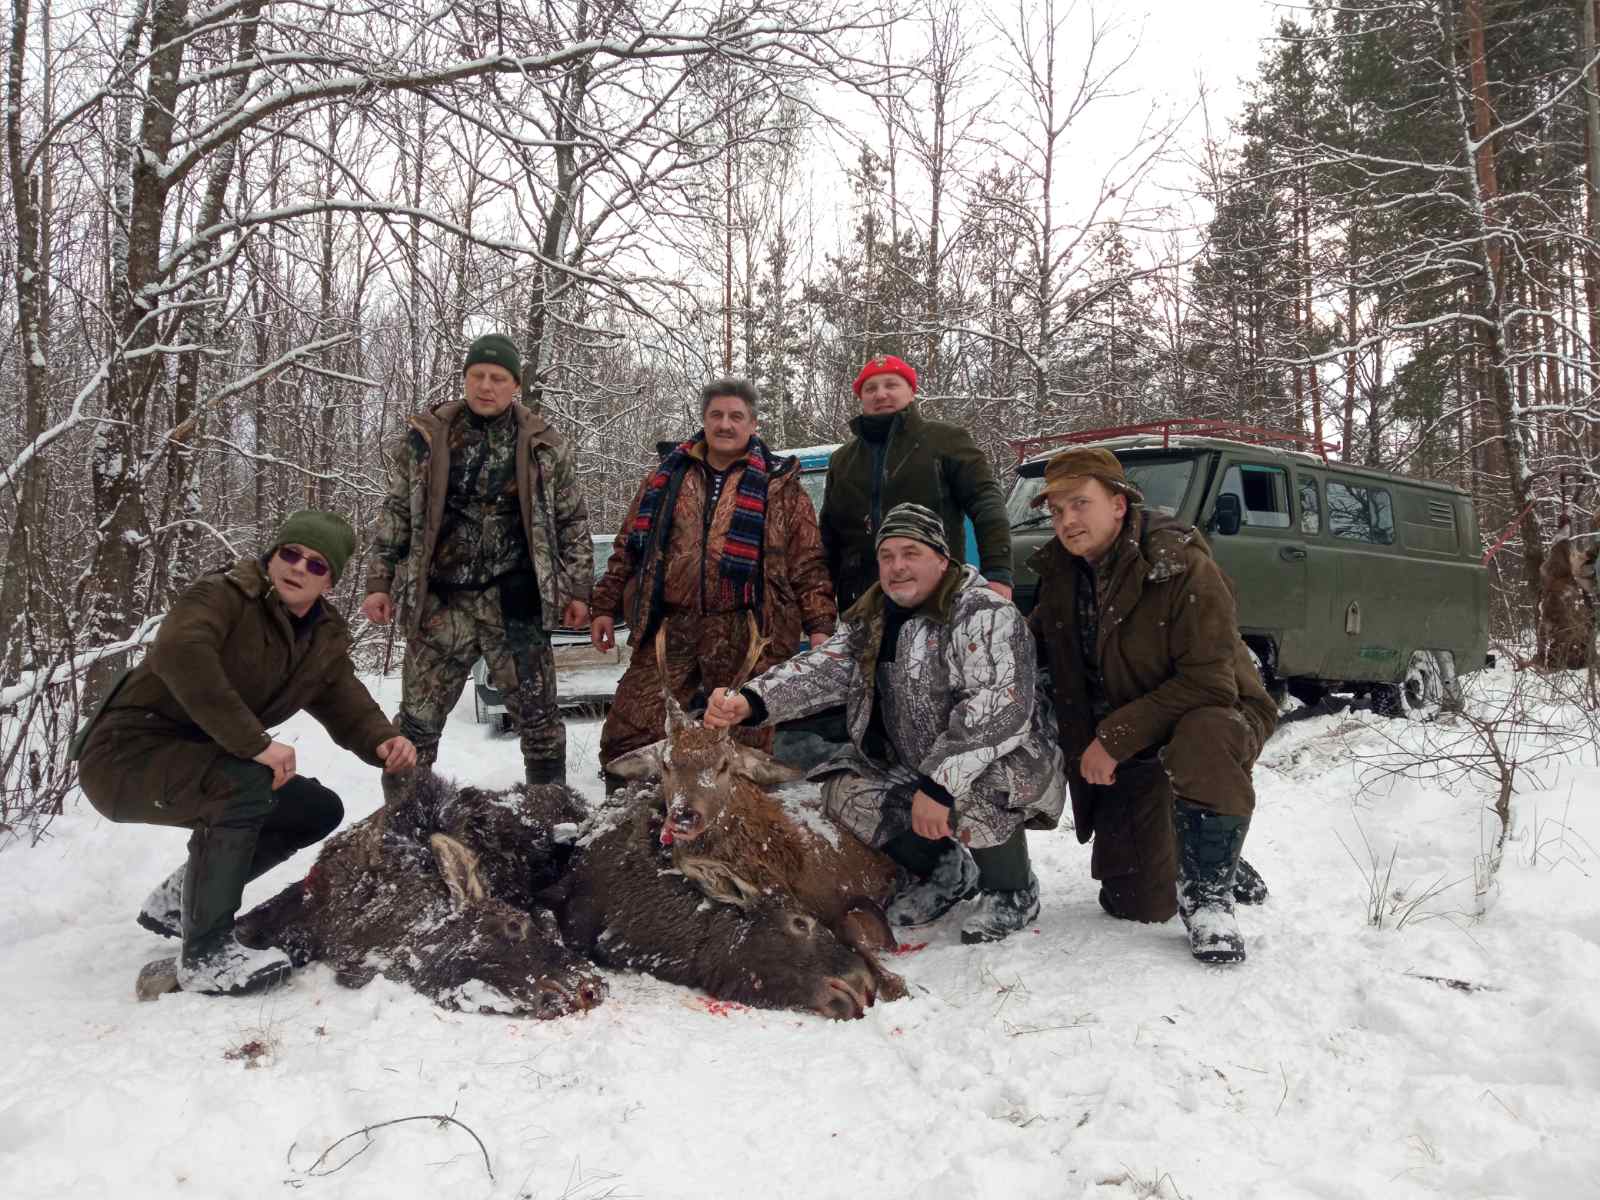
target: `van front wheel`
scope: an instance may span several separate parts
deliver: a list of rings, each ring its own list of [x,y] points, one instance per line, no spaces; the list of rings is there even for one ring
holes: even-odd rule
[[[1419,650],[1412,653],[1405,675],[1397,683],[1380,685],[1373,689],[1373,710],[1381,715],[1416,721],[1428,721],[1436,718],[1442,709],[1450,706],[1454,688],[1454,673],[1448,660],[1432,651]]]

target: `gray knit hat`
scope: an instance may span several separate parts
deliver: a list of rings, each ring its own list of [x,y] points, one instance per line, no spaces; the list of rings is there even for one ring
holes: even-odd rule
[[[938,515],[924,506],[909,502],[905,502],[894,506],[884,518],[876,535],[875,548],[880,547],[888,537],[906,537],[922,542],[934,549],[941,555],[948,558],[950,554],[943,523]]]
[[[350,524],[337,513],[309,509],[295,512],[289,516],[278,530],[272,546],[273,551],[285,544],[297,544],[319,553],[329,563],[335,583],[342,574],[354,550],[355,536]]]
[[[468,348],[463,367],[463,373],[475,364],[488,363],[502,367],[520,382],[521,368],[520,355],[513,341],[503,334],[491,333],[477,338]]]

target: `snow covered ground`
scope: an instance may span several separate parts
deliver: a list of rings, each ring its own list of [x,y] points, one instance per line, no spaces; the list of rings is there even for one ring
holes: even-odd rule
[[[1480,897],[1474,882],[1494,829],[1482,788],[1380,775],[1393,743],[1437,757],[1444,738],[1359,713],[1294,721],[1270,742],[1257,773],[1261,804],[1246,852],[1270,881],[1272,900],[1242,917],[1251,959],[1240,968],[1202,968],[1190,960],[1180,925],[1128,926],[1100,914],[1084,848],[1068,830],[1030,836],[1045,901],[1036,929],[994,947],[962,947],[953,918],[928,933],[926,947],[894,960],[915,994],[852,1023],[724,1007],[642,976],[613,976],[610,1000],[589,1015],[546,1024],[449,1013],[382,979],[352,993],[315,965],[266,998],[229,1001],[177,994],[139,1005],[131,992],[137,967],[167,946],[132,923],[142,895],[180,859],[182,833],[104,823],[83,803],[55,822],[46,845],[0,854],[0,1191],[5,1197],[263,1197],[298,1193],[342,1198],[863,1197],[1600,1197],[1600,817],[1592,740],[1520,781],[1515,833],[1494,886]],[[440,770],[468,782],[506,786],[521,774],[516,742],[474,724],[468,697],[448,730]],[[343,794],[352,819],[378,804],[377,779],[304,718],[284,728],[306,770]],[[570,766],[593,797],[597,726],[571,727]],[[267,896],[305,870],[311,851],[251,888],[247,903]],[[1369,923],[1371,858],[1387,876],[1383,929]],[[331,1146],[363,1128],[436,1113],[460,1121],[407,1120]],[[398,700],[393,679],[378,685],[386,707]],[[1478,684],[1510,686],[1504,671]]]

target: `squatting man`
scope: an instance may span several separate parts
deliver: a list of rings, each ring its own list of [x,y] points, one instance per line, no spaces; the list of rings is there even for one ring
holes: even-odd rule
[[[905,927],[931,923],[963,901],[976,898],[962,921],[963,942],[993,942],[1026,927],[1039,912],[1039,888],[1029,863],[1024,828],[1054,828],[1065,802],[1065,778],[1049,705],[1039,694],[1035,642],[1017,608],[990,588],[976,569],[952,561],[942,518],[923,506],[903,502],[887,512],[875,536],[878,580],[849,610],[827,642],[768,670],[735,694],[725,688],[714,691],[704,722],[710,727],[769,724],[801,717],[844,703],[850,743],[817,771],[826,813],[906,868],[907,880],[886,910],[891,922]]]

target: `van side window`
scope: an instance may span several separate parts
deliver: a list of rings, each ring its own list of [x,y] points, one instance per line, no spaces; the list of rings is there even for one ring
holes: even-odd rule
[[[1220,493],[1238,495],[1243,509],[1243,524],[1248,527],[1286,529],[1290,527],[1287,472],[1284,468],[1247,464],[1236,464],[1228,467],[1224,474]]]
[[[1385,545],[1393,544],[1395,535],[1393,504],[1390,492],[1386,489],[1329,479],[1326,484],[1330,532],[1337,537]]]
[[[1318,534],[1321,530],[1321,517],[1320,498],[1316,478],[1309,476],[1298,476],[1298,492],[1300,507],[1300,531],[1305,534]]]

